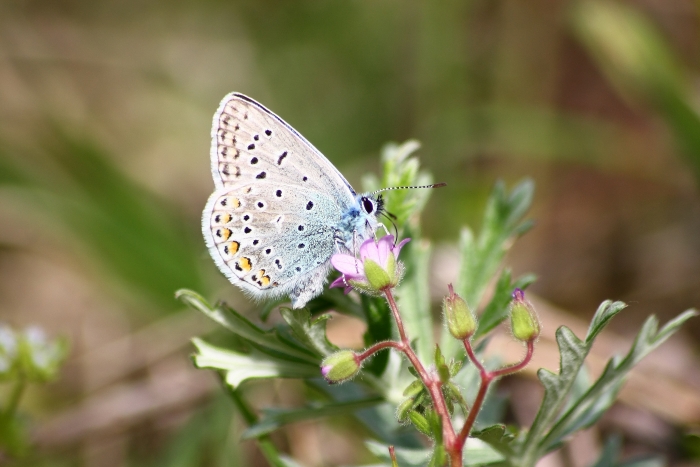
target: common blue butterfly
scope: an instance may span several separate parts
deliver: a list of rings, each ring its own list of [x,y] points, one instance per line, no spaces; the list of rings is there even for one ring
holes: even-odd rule
[[[225,96],[214,116],[211,134],[211,167],[215,188],[203,211],[202,228],[207,247],[217,266],[231,282],[255,298],[290,297],[293,308],[300,308],[321,293],[330,268],[330,257],[337,252],[351,252],[366,239],[371,237],[379,224],[377,217],[383,210],[382,196],[375,193],[358,194],[336,168],[308,141],[279,117],[251,98],[237,92]]]

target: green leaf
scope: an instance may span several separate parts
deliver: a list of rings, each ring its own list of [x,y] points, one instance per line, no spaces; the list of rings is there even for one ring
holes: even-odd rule
[[[384,399],[380,397],[372,397],[365,399],[334,403],[318,404],[307,407],[294,409],[285,409],[269,408],[263,409],[262,419],[256,423],[248,427],[242,435],[243,439],[255,438],[272,432],[288,424],[306,420],[312,420],[330,416],[335,416],[352,414],[357,411],[383,403]]]
[[[507,456],[513,452],[510,444],[514,438],[513,433],[508,432],[505,425],[499,424],[497,425],[493,425],[476,432],[472,433],[474,437],[479,439],[488,444],[497,451]]]
[[[421,392],[425,390],[425,386],[423,382],[419,379],[412,381],[412,383],[406,387],[402,394],[405,397],[412,397],[417,395]]]
[[[589,327],[586,337],[586,344],[590,346],[593,341],[604,327],[605,327],[612,318],[626,307],[626,304],[619,302],[612,303],[608,301],[601,304],[594,316]]]
[[[431,437],[432,433],[431,426],[428,420],[420,413],[414,410],[408,413],[408,417],[410,421],[416,429],[425,435]]]
[[[538,370],[538,376],[545,388],[545,393],[540,409],[530,429],[518,443],[510,458],[514,466],[531,467],[545,453],[559,446],[565,437],[578,430],[589,426],[599,419],[614,401],[627,373],[647,354],[663,342],[689,318],[697,314],[692,309],[680,315],[657,332],[657,319],[652,316],[645,322],[632,347],[624,359],[614,358],[610,360],[601,376],[582,396],[568,404],[569,410],[563,411],[567,400],[574,392],[576,382],[585,358],[590,350],[594,339],[611,318],[625,307],[624,303],[607,301],[601,304],[594,317],[586,341],[581,341],[567,328],[562,326],[555,332],[560,354],[560,371],[558,375],[544,369]]]
[[[320,362],[320,358],[291,344],[291,343],[280,338],[279,332],[264,330],[255,325],[247,319],[225,304],[221,303],[217,307],[213,307],[200,295],[192,291],[183,289],[176,292],[176,297],[191,307],[201,312],[237,335],[256,345],[261,349],[265,349],[273,351],[280,355],[296,359],[316,365]]]
[[[426,362],[432,359],[434,346],[433,327],[429,287],[429,278],[430,272],[429,263],[431,247],[427,241],[418,241],[414,239],[403,248],[401,258],[405,262],[406,274],[400,286],[395,290],[405,329],[410,339],[415,343],[414,348],[420,360]]]
[[[529,179],[521,182],[508,194],[502,181],[497,182],[486,206],[481,232],[475,243],[470,233],[464,232],[462,236],[461,254],[462,262],[458,284],[458,291],[473,308],[478,305],[488,283],[500,264],[503,257],[510,246],[513,237],[521,234],[528,225],[520,223],[522,217],[530,206],[534,189],[534,183]]]
[[[375,177],[365,177],[363,185],[368,191],[373,191],[381,188],[415,186],[423,186],[432,184],[432,178],[430,174],[420,171],[418,159],[410,156],[421,146],[416,140],[409,140],[402,144],[390,143],[383,147],[381,159],[383,163],[382,180],[378,181]],[[409,220],[414,219],[410,226],[415,230],[418,226],[416,215],[422,210],[431,195],[431,189],[412,189],[410,190],[392,190],[382,193],[385,210],[396,217],[396,223],[400,229],[404,227]]]
[[[464,466],[470,466],[487,465],[503,461],[506,458],[486,443],[476,438],[469,438],[466,443],[464,454]],[[424,467],[429,461],[432,454],[431,450],[425,449],[410,449],[398,447],[394,449],[400,467]],[[388,450],[388,446],[372,441],[366,441],[365,444],[369,451],[385,463],[382,465],[391,466],[391,461]]]
[[[528,178],[516,185],[509,194],[502,181],[497,182],[488,201],[478,239],[468,227],[462,230],[459,246],[460,256],[460,269],[455,288],[456,292],[464,298],[472,309],[476,310],[480,303],[488,285],[500,266],[505,254],[513,243],[513,239],[526,231],[532,225],[522,219],[531,203],[535,184]],[[501,293],[487,316],[486,327],[495,326],[500,317],[499,313],[503,312],[498,303],[503,301],[503,292],[505,288],[505,277],[501,275]],[[440,344],[447,358],[456,356],[459,350],[459,343],[444,332]],[[531,277],[525,277],[524,282],[528,281]]]
[[[196,368],[208,368],[224,371],[226,383],[236,389],[241,383],[249,379],[272,378],[312,378],[321,376],[319,366],[309,363],[295,362],[271,356],[256,349],[252,349],[249,353],[244,354],[212,345],[198,338],[193,338],[192,341],[197,351],[193,357]]]
[[[614,434],[607,438],[601,454],[596,462],[590,467],[616,467],[618,458],[619,458],[621,451],[621,440],[620,436]]]
[[[327,314],[322,315],[312,320],[310,312],[306,309],[294,310],[283,306],[280,310],[281,314],[292,330],[297,339],[308,348],[313,349],[319,356],[326,356],[338,350],[338,347],[329,342],[326,335],[326,325],[328,320],[331,319],[331,315]]]
[[[615,358],[610,360],[602,374],[584,395],[577,400],[567,412],[560,417],[557,423],[542,442],[542,447],[548,449],[562,440],[571,433],[590,426],[597,421],[600,417],[613,403],[622,385],[627,374],[642,358],[655,349],[679,329],[684,322],[698,314],[693,310],[688,310],[669,322],[657,333],[658,321],[655,316],[651,316],[646,320],[627,355],[623,359]]]
[[[391,311],[386,301],[383,297],[372,297],[362,293],[360,297],[367,327],[364,337],[364,342],[367,347],[379,342],[391,339],[393,326],[393,319]],[[364,371],[367,371],[377,376],[381,375],[385,370],[389,361],[390,352],[379,352],[366,362],[364,366]]]
[[[479,318],[478,325],[474,338],[477,339],[485,335],[508,317],[508,306],[512,298],[512,293],[515,288],[525,289],[536,280],[536,276],[532,274],[528,274],[520,277],[515,282],[511,282],[511,271],[507,267],[500,275],[495,287],[494,294]]]

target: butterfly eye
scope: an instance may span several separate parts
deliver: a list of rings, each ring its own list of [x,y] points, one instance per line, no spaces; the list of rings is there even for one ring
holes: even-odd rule
[[[371,214],[374,210],[374,204],[371,199],[370,199],[366,197],[362,197],[361,202],[362,202],[362,206],[366,213]]]

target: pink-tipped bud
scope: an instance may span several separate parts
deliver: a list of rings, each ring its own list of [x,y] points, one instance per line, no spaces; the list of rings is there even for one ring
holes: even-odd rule
[[[510,306],[511,328],[514,337],[519,340],[525,342],[533,341],[539,337],[541,330],[540,324],[537,315],[533,306],[530,302],[526,300],[524,292],[517,287],[513,292],[513,299]]]
[[[353,378],[359,371],[361,367],[361,362],[357,354],[351,350],[342,350],[332,354],[324,359],[321,364],[321,372],[324,378],[330,383],[338,383],[346,381]]]
[[[477,322],[473,313],[464,299],[455,293],[452,284],[448,284],[449,294],[443,301],[443,311],[445,320],[450,334],[457,339],[462,340],[470,338],[477,329]]]

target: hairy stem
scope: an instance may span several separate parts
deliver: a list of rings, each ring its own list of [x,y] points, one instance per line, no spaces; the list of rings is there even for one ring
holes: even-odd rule
[[[442,430],[443,440],[452,460],[455,456],[451,451],[451,447],[456,445],[456,436],[447,407],[442,390],[442,384],[439,377],[430,375],[426,370],[411,347],[410,342],[403,325],[399,310],[390,287],[384,291],[388,303],[395,319],[401,340],[401,347],[394,346],[404,353],[419,375],[430,395],[436,412],[442,421]],[[461,448],[459,451],[459,464],[455,464],[451,460],[451,465],[456,465],[461,466]]]
[[[394,348],[398,350],[403,352],[405,345],[403,342],[389,341],[383,341],[373,345],[357,356],[361,362],[375,353],[379,351],[383,350],[387,348]]]
[[[466,421],[459,434],[456,443],[460,450],[463,450],[467,438],[473,427],[491,383],[495,380],[503,376],[514,373],[524,368],[531,360],[534,349],[534,341],[528,341],[526,354],[521,362],[498,370],[491,371],[487,371],[476,356],[469,340],[465,339],[463,343],[468,356],[471,362],[475,365],[479,372],[481,381],[479,389]]]

